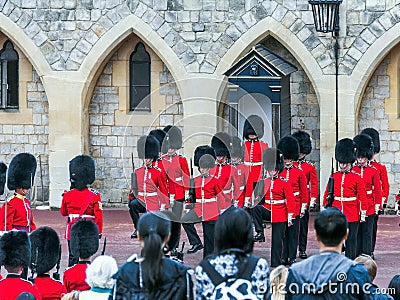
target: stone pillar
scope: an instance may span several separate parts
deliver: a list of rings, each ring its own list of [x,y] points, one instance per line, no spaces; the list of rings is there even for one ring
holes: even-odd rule
[[[42,78],[47,94],[49,105],[49,164],[50,184],[49,201],[50,207],[59,208],[61,204],[62,194],[64,190],[69,189],[69,162],[74,156],[82,154],[86,148],[85,143],[87,139],[87,129],[88,117],[83,108],[82,92],[85,82],[77,80],[77,74],[72,74],[69,72],[59,72],[54,76],[45,76]]]

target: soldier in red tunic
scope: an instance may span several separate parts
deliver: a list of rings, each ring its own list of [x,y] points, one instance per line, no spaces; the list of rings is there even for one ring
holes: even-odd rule
[[[262,154],[264,150],[268,148],[268,144],[260,140],[264,134],[264,124],[263,119],[256,115],[250,115],[245,121],[243,131],[243,138],[245,139],[244,146],[244,164],[249,167],[249,174],[248,179],[246,185],[246,198],[252,197],[253,191],[255,186],[262,176]],[[250,207],[257,203],[245,203],[246,206]]]
[[[72,225],[79,219],[83,218],[93,220],[97,225],[101,237],[103,226],[103,212],[101,198],[99,192],[87,187],[95,181],[95,165],[94,161],[90,156],[84,155],[77,156],[69,162],[69,168],[71,187],[70,191],[64,193],[63,196],[60,211],[61,215],[67,216],[67,224],[65,233],[65,237],[70,245],[70,233]],[[68,266],[72,266],[78,262],[78,257],[74,257],[69,246],[69,262]]]
[[[309,195],[307,187],[307,179],[303,172],[299,168],[294,166],[294,162],[298,160],[300,152],[300,148],[296,139],[293,136],[289,135],[280,139],[276,147],[282,152],[284,160],[284,168],[280,175],[282,177],[286,179],[291,185],[295,199],[295,206],[293,218],[293,225],[288,228],[285,239],[284,248],[283,263],[290,265],[295,262],[299,236],[299,226],[300,218],[303,218],[306,211]]]
[[[369,256],[372,252],[372,234],[375,217],[375,214],[378,214],[381,209],[382,196],[381,189],[381,182],[377,169],[369,164],[369,160],[372,158],[373,152],[373,141],[369,135],[361,134],[354,137],[353,140],[356,146],[356,154],[357,164],[353,167],[353,171],[360,175],[364,182],[367,196],[366,200],[367,206],[365,222],[361,222],[359,226],[357,244],[357,255],[365,254]]]
[[[228,162],[229,157],[230,159],[231,145],[232,144],[231,137],[227,133],[223,132],[217,132],[212,138],[211,143],[211,147],[215,150],[216,156],[216,162],[215,167],[211,169],[210,174],[216,178],[219,182],[219,185],[223,188],[223,193],[226,197],[223,198],[228,200],[227,201],[222,209],[223,211],[229,207],[234,204],[233,201],[233,191],[238,189],[238,185],[237,178],[235,175],[235,169]]]
[[[0,299],[5,300],[15,300],[23,292],[28,292],[34,295],[38,300],[42,299],[37,287],[30,282],[21,278],[21,276],[23,269],[28,267],[31,259],[29,238],[27,232],[20,230],[13,230],[3,234],[0,240],[0,265],[3,265],[8,273],[6,278],[0,280]]]
[[[373,128],[366,128],[362,130],[361,134],[367,134],[372,138],[374,146],[374,152],[372,157],[369,163],[378,170],[379,175],[381,183],[382,191],[382,200],[381,204],[382,210],[375,214],[375,218],[373,226],[372,239],[372,250],[371,257],[375,257],[373,253],[375,249],[376,237],[378,220],[380,214],[383,214],[383,209],[385,209],[387,204],[389,193],[389,183],[388,178],[387,171],[386,167],[382,164],[376,161],[375,157],[380,151],[380,140],[378,131]]]
[[[335,149],[335,158],[339,163],[339,171],[332,175],[334,180],[333,195],[333,201],[332,206],[341,210],[348,220],[348,237],[346,241],[346,246],[345,255],[351,259],[355,259],[357,248],[357,237],[359,222],[365,222],[367,206],[366,205],[366,194],[364,182],[359,175],[352,171],[352,165],[356,159],[355,154],[355,144],[351,139],[345,138],[337,142]],[[327,185],[324,195],[324,206],[328,205],[327,196],[328,198],[328,187]]]
[[[318,195],[318,179],[316,169],[313,163],[306,160],[306,155],[310,154],[312,149],[311,139],[310,135],[306,132],[302,131],[296,131],[292,136],[297,139],[300,149],[300,153],[298,161],[294,162],[294,165],[304,172],[307,180],[307,186],[310,199],[308,203],[302,203],[304,215],[300,220],[299,241],[299,257],[303,259],[307,258],[306,250],[307,246],[308,227],[309,217],[309,208],[315,208],[316,202]]]
[[[176,248],[179,243],[181,232],[181,225],[180,221],[182,216],[183,207],[185,200],[189,198],[190,175],[188,163],[185,157],[178,153],[178,150],[182,148],[182,134],[180,129],[175,126],[168,126],[163,129],[168,135],[168,145],[167,153],[162,156],[162,164],[165,170],[167,177],[170,205],[172,206],[171,227],[171,236],[168,244],[168,248],[171,249],[171,255],[176,255]]]
[[[232,144],[230,165],[234,168],[234,173],[233,175],[237,184],[236,188],[234,185],[233,195],[234,205],[243,209],[245,201],[250,202],[250,196],[245,197],[246,191],[246,184],[249,174],[249,166],[244,165],[243,161],[244,154],[242,142],[239,137],[232,137]]]
[[[91,263],[91,258],[97,251],[99,247],[99,241],[98,237],[99,233],[98,228],[92,220],[80,219],[71,227],[71,234],[70,247],[74,257],[79,257],[78,263],[64,271],[63,282],[68,292],[75,290],[81,291],[90,289],[90,286],[86,282],[86,273],[87,265]]]
[[[193,242],[189,240],[193,246],[201,242],[196,231],[191,232],[195,226],[189,226],[193,223],[202,222],[204,242],[203,258],[214,252],[214,233],[215,221],[217,220],[221,210],[225,208],[228,197],[222,192],[222,188],[216,178],[210,175],[210,171],[215,165],[215,152],[213,148],[209,146],[200,146],[195,149],[194,160],[194,165],[199,168],[200,175],[194,178],[196,201],[195,208],[182,217],[183,226],[188,234],[189,232],[196,237],[197,243],[193,244]]]
[[[268,175],[264,180],[264,187],[263,200],[252,209],[252,213],[255,229],[257,233],[254,239],[258,241],[265,241],[263,225],[263,220],[271,220],[272,226],[271,261],[271,267],[276,267],[281,264],[284,239],[287,226],[292,226],[295,205],[295,201],[291,185],[283,178],[278,175],[284,169],[283,157],[279,150],[271,148],[264,151],[263,157],[264,167]]]
[[[134,196],[133,200],[129,201],[129,210],[135,229],[130,238],[136,238],[137,234],[136,231],[140,213],[163,210],[169,208],[169,200],[167,196],[168,194],[166,183],[166,173],[162,171],[159,167],[153,166],[153,162],[158,159],[160,150],[160,145],[157,139],[153,136],[143,136],[138,139],[137,146],[138,157],[143,160],[143,166],[135,170],[137,184],[138,194]]]
[[[32,187],[37,165],[35,157],[31,154],[27,153],[20,153],[13,158],[8,169],[8,176],[7,185],[9,190],[13,190],[15,191],[14,195],[7,200],[0,209],[0,231],[6,231],[14,229],[27,231],[28,233],[36,229],[29,199],[25,197],[28,196],[31,187]]]
[[[59,281],[52,278],[51,279],[50,272],[59,261],[61,255],[60,251],[61,249],[59,237],[55,230],[47,226],[43,226],[31,233],[29,237],[31,242],[31,270],[36,272],[37,274],[36,278],[34,278],[34,285],[38,288],[43,300],[59,300],[67,291],[64,285]]]

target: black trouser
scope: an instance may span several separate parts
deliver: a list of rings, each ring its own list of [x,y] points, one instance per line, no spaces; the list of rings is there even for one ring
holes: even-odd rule
[[[372,239],[371,252],[373,252],[375,251],[375,247],[377,234],[377,230],[379,218],[379,215],[375,215],[373,224],[372,233]]]
[[[263,205],[257,204],[257,205],[253,207],[250,211],[250,213],[253,219],[255,230],[258,233],[263,233],[264,231],[263,224],[264,220],[271,220],[271,211],[267,210]]]
[[[215,230],[215,225],[216,221],[203,221],[202,223],[203,231],[204,245],[203,258],[205,258],[209,255],[213,254],[214,250]]]
[[[304,215],[300,220],[299,239],[299,251],[301,252],[305,252],[307,247],[308,226],[309,220],[309,213],[308,209],[307,209]]]
[[[295,217],[292,222],[293,224],[287,228],[286,235],[285,234],[284,244],[283,259],[285,260],[289,259],[291,260],[296,258],[297,254],[297,250],[299,235],[299,216]]]
[[[187,235],[190,244],[193,245],[197,244],[201,244],[201,241],[199,236],[193,223],[197,223],[201,222],[201,217],[198,217],[194,210],[190,210],[189,212],[185,214],[182,218],[182,225]]]
[[[183,208],[184,203],[182,198],[182,200],[175,200],[174,203],[172,210],[173,217],[171,219],[171,235],[170,239],[168,243],[168,247],[171,251],[172,250],[178,247],[180,239],[181,233],[181,222],[180,222],[182,214]]]
[[[276,267],[280,265],[281,264],[284,240],[285,239],[285,235],[287,228],[287,222],[278,222],[276,223],[272,223],[272,229],[271,250],[271,267]]]
[[[138,200],[138,199],[134,199],[130,201],[129,201],[128,205],[129,209],[129,212],[135,229],[137,229],[137,224],[139,219],[139,215],[140,213],[144,213],[146,212],[146,208],[143,204],[143,203]]]
[[[348,224],[349,234],[348,232],[348,237],[345,243],[345,256],[349,258],[354,260],[356,258],[357,244],[357,238],[359,223],[358,221],[356,222],[349,222]]]
[[[375,215],[371,215],[366,217],[366,221],[364,222],[360,222],[358,230],[357,239],[357,255],[363,254],[370,255],[372,251],[372,237],[373,225],[375,217]]]
[[[69,253],[68,262],[68,267],[70,267],[78,263],[79,261],[79,257],[75,257],[71,251],[70,242],[70,240],[66,241],[68,242],[68,249]]]

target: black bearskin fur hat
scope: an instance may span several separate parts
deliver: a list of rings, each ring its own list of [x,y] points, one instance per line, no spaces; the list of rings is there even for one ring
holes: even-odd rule
[[[6,179],[7,167],[5,163],[1,162],[0,163],[0,194],[1,196],[4,192],[4,189],[6,181]]]
[[[300,152],[300,148],[297,139],[290,135],[284,137],[279,140],[277,145],[277,149],[279,149],[283,155],[284,159],[290,159],[295,161],[298,160]]]
[[[75,257],[79,257],[83,259],[87,259],[96,253],[99,247],[99,233],[97,225],[93,221],[84,219],[80,219],[75,222],[71,229],[70,245],[71,251]]]
[[[153,136],[149,135],[150,136],[142,136],[138,139],[137,144],[137,149],[139,159],[152,158],[153,160],[157,160],[159,156],[160,148],[160,144],[158,140]]]
[[[155,137],[158,141],[161,147],[161,151],[160,152],[164,154],[167,153],[167,152],[169,148],[169,137],[167,134],[167,132],[161,129],[154,129],[149,132],[149,136],[151,135]]]
[[[300,153],[302,153],[306,155],[310,154],[312,149],[311,137],[310,136],[307,132],[303,131],[298,131],[294,133],[293,132],[292,136],[297,139],[300,149]]]
[[[70,181],[75,188],[79,190],[83,190],[84,189],[95,181],[95,162],[90,156],[86,155],[80,155],[73,158],[69,163]]]
[[[247,140],[249,135],[255,135],[260,139],[263,137],[264,133],[264,122],[260,116],[256,115],[250,115],[245,121],[243,129],[243,138]]]
[[[31,257],[30,247],[30,243],[28,235],[25,231],[19,230],[17,231],[13,230],[4,233],[0,239],[0,265],[12,267],[28,267],[30,263]]]
[[[277,170],[279,173],[283,171],[284,167],[283,156],[281,152],[277,149],[273,148],[269,148],[263,151],[263,161],[264,169],[268,171],[271,170]]]
[[[380,151],[380,140],[379,133],[376,129],[372,128],[366,128],[361,131],[361,134],[366,134],[370,136],[372,138],[374,146],[374,153],[379,153]]]
[[[365,157],[369,160],[371,159],[374,153],[374,146],[372,138],[369,135],[365,134],[361,134],[354,137],[353,140],[356,146],[356,158],[359,157]]]
[[[243,159],[244,155],[244,151],[243,144],[240,138],[236,136],[233,136],[232,138],[232,142],[231,157],[238,157],[242,159]]]
[[[182,148],[182,133],[180,129],[178,127],[169,125],[165,127],[164,130],[168,134],[169,138],[169,148],[174,149],[178,149]]]
[[[19,153],[12,159],[8,169],[8,176],[7,185],[9,190],[15,190],[18,188],[25,188],[27,189],[32,187],[36,170],[37,165],[36,158],[32,154],[28,153]]]
[[[215,165],[215,158],[216,160],[215,150],[211,147],[207,145],[203,145],[205,146],[199,146],[195,149],[194,158],[194,165],[198,167],[205,168],[213,168]]]
[[[338,141],[335,147],[335,159],[340,163],[352,163],[356,160],[355,151],[355,144],[352,139],[347,138],[345,138]]]
[[[229,158],[230,158],[231,146],[232,142],[231,137],[230,135],[224,132],[218,132],[212,137],[211,142],[211,147],[214,148],[216,156],[225,156]]]

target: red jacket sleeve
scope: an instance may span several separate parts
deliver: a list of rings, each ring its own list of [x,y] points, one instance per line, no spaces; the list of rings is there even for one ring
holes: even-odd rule
[[[14,215],[16,211],[16,210],[9,201],[8,203],[5,203],[5,208],[7,211],[7,215],[6,226],[5,230],[8,231],[8,230],[12,230],[12,227],[14,219]],[[4,225],[2,225],[3,227],[4,229]]]
[[[34,221],[34,218],[33,213],[31,208],[30,213],[30,229],[31,231],[36,230],[37,227]]]
[[[215,179],[215,183],[214,188],[215,194],[217,198],[217,203],[219,211],[227,208],[227,202],[230,202],[230,200],[223,192],[222,188],[219,183],[219,181]]]
[[[309,195],[307,185],[307,179],[303,171],[299,177],[299,182],[301,197],[301,203],[306,203],[307,205],[307,207],[310,203]]]
[[[186,191],[189,190],[190,184],[190,173],[188,163],[185,157],[180,157],[180,164],[182,173],[184,190]]]
[[[60,209],[60,214],[63,216],[68,216],[68,212],[67,205],[66,197],[68,197],[66,193],[65,192],[62,198],[62,201]]]
[[[167,180],[166,173],[163,171],[161,171],[159,176],[158,177],[157,182],[157,186],[159,190],[160,205],[161,204],[165,204],[165,208],[169,208],[170,205],[169,200],[167,186],[166,184]]]
[[[288,183],[287,182],[284,186],[284,191],[287,204],[288,213],[295,213],[296,204],[292,188],[290,184]]]
[[[103,226],[103,214],[102,203],[100,194],[97,194],[95,198],[94,209],[95,223],[97,224],[99,232],[99,234],[102,234]]]
[[[376,171],[373,177],[373,183],[374,203],[375,205],[379,204],[379,209],[382,209],[382,192],[380,176],[378,171]]]
[[[311,165],[312,167],[310,173],[310,190],[311,198],[313,198],[317,199],[318,197],[318,179],[316,170],[315,166]]]
[[[323,204],[321,204],[325,207],[327,205],[328,189],[328,184],[327,182],[326,187],[323,198]]]
[[[381,164],[380,173],[379,171],[380,176],[382,191],[382,196],[384,199],[384,204],[386,204],[388,200],[389,190],[389,184],[388,179],[387,170],[385,166]]]
[[[360,204],[360,206],[361,210],[365,211],[368,209],[367,196],[365,186],[363,179],[359,176],[357,177],[359,177],[357,181],[357,198]]]

